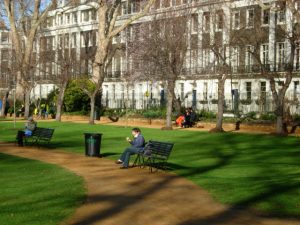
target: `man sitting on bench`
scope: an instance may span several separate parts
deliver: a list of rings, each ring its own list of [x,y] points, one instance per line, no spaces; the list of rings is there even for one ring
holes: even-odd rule
[[[28,120],[25,125],[25,130],[23,131],[18,131],[17,138],[18,144],[19,146],[23,146],[23,136],[28,137],[32,136],[33,131],[35,130],[37,126],[37,122],[32,119],[34,118],[30,117],[29,116]]]
[[[133,128],[132,130],[132,134],[134,138],[132,141],[128,136],[127,139],[127,140],[131,146],[131,147],[126,148],[120,157],[120,159],[116,161],[116,164],[123,164],[122,167],[119,168],[123,169],[127,169],[129,164],[130,156],[137,153],[142,152],[145,146],[145,140],[141,133],[141,130],[138,128]]]

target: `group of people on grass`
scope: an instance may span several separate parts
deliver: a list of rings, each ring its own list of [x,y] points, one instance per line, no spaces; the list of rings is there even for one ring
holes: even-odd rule
[[[193,109],[194,108],[189,108],[184,111],[186,112],[182,114],[176,119],[176,123],[179,127],[186,128],[191,127],[195,125],[197,118],[196,119],[196,114]]]

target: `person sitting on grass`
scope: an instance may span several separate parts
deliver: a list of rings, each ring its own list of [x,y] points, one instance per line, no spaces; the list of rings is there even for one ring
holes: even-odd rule
[[[133,128],[132,131],[132,135],[134,138],[132,141],[128,136],[126,140],[128,141],[131,146],[131,147],[126,148],[120,157],[120,159],[116,161],[116,164],[122,164],[122,167],[119,168],[124,169],[128,168],[129,164],[130,156],[136,154],[143,152],[143,150],[145,146],[145,140],[142,134],[141,135],[141,130],[138,128]]]

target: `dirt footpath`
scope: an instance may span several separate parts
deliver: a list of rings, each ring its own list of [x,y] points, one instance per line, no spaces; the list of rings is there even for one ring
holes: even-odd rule
[[[159,172],[151,174],[147,169],[134,168],[126,170],[122,170],[110,160],[102,158],[91,158],[78,154],[74,154],[51,150],[23,147],[25,148],[16,147],[9,144],[0,144],[0,152],[4,153],[42,161],[59,165],[83,177],[85,181],[87,190],[87,198],[85,203],[77,209],[74,215],[62,224],[67,225],[88,225],[92,224],[107,225],[296,225],[300,225],[300,221],[290,221],[260,217],[249,212],[244,211],[224,206],[214,201],[206,191],[201,189],[190,181],[172,174]]]

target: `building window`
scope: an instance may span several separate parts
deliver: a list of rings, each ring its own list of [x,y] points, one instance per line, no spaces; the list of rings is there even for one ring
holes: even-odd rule
[[[203,100],[207,100],[208,98],[208,83],[205,82],[204,84],[203,93]]]
[[[69,48],[69,34],[65,34],[65,38],[64,43],[65,48]]]
[[[285,59],[285,43],[277,43],[277,58],[278,68],[279,70],[283,70],[284,69]]]
[[[47,20],[47,27],[52,27],[53,25],[53,17],[49,17]]]
[[[58,38],[58,45],[60,46],[58,46],[60,50],[63,46],[63,35],[59,35]]]
[[[192,32],[197,33],[198,29],[198,15],[197,14],[193,14],[192,17]]]
[[[209,12],[205,12],[203,15],[203,23],[204,27],[203,25],[204,29],[204,32],[209,32],[210,30],[210,14]]]
[[[263,44],[261,48],[262,48],[261,50],[262,56],[261,60],[263,65],[268,65],[269,61],[269,48],[268,44]]]
[[[240,13],[239,11],[235,11],[234,13],[233,11],[232,20],[232,28],[235,29],[239,29],[240,27]]]
[[[299,81],[294,81],[294,100],[298,100],[298,94],[300,93],[299,90]]]
[[[128,1],[124,1],[126,2],[122,2],[122,15],[127,15],[128,13]]]
[[[97,10],[93,9],[92,11],[91,9],[91,20],[95,21],[97,18]]]
[[[254,26],[254,9],[248,9],[246,15],[246,27],[249,28],[253,28]]]
[[[208,65],[209,67],[210,61],[210,49],[204,49],[203,52],[203,68],[206,69],[207,69]]]
[[[250,46],[246,46],[245,56],[245,60],[246,72],[252,72],[253,59],[253,55],[254,47],[249,45]]]
[[[78,21],[78,19],[77,12],[73,12],[72,14],[73,18],[73,23],[77,23]]]
[[[58,15],[58,17],[59,25],[63,25],[63,16],[62,15]]]
[[[171,1],[169,0],[162,0],[162,7],[166,7],[164,8],[170,7],[170,5]]]
[[[252,96],[252,82],[246,82],[246,98],[247,100],[251,100]]]
[[[2,32],[1,35],[1,43],[8,43],[9,39],[9,34],[6,32]]]
[[[297,42],[296,45],[295,53],[295,57],[296,65],[295,66],[296,70],[300,70],[300,42]]]
[[[297,10],[300,11],[300,1],[296,1],[296,4],[295,5]]]
[[[238,70],[239,62],[239,48],[237,47],[232,47],[231,58],[231,62],[232,70],[235,74]]]
[[[260,99],[263,101],[267,100],[266,99],[266,82],[260,82]]]
[[[281,11],[277,11],[276,15],[277,19],[277,23],[280,24],[284,24],[286,20],[286,11],[284,10],[279,10]]]
[[[84,22],[88,22],[89,20],[89,10],[85,10],[81,12],[81,21]]]
[[[140,4],[139,0],[133,0],[131,3],[132,9],[132,13],[135,13],[140,11]]]
[[[66,14],[65,15],[66,24],[70,24],[70,13],[68,13]]]
[[[185,97],[184,83],[180,83],[180,100],[183,101],[184,101]]]
[[[264,10],[263,9],[262,16],[262,24],[265,25],[269,25],[270,19],[270,10],[268,9]]]
[[[216,17],[216,30],[219,31],[223,29],[224,22],[224,18],[223,11],[222,12],[221,10],[217,12]]]

